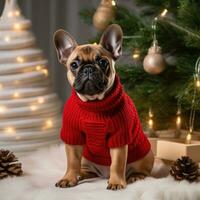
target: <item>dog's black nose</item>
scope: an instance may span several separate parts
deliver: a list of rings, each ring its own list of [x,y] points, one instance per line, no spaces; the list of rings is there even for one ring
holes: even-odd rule
[[[85,67],[84,65],[83,73],[86,75],[90,75],[94,72],[95,68],[91,65],[86,65]]]

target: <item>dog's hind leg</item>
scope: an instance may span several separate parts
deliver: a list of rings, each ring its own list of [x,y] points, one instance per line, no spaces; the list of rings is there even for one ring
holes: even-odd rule
[[[93,178],[99,177],[99,174],[97,173],[98,171],[92,162],[89,161],[83,157],[82,156],[81,163],[81,171],[79,179],[80,180],[88,179]]]
[[[98,175],[96,173],[82,170],[81,171],[79,179],[80,181],[85,179],[89,179],[98,177]]]
[[[135,182],[135,181],[144,179],[149,176],[151,175],[151,173],[153,166],[154,160],[154,156],[151,150],[143,159],[136,161],[127,165],[126,176],[127,185],[128,184]]]

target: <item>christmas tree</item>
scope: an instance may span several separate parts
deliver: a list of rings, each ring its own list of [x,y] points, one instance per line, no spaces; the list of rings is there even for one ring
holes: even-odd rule
[[[189,121],[194,89],[196,86],[198,91],[200,87],[199,77],[197,77],[197,81],[195,86],[194,80],[195,64],[200,52],[200,36],[199,32],[200,22],[200,13],[198,8],[200,7],[200,1],[194,0],[164,0],[160,1],[150,0],[138,0],[132,1],[132,5],[126,6],[119,5],[123,1],[117,1],[115,6],[115,1],[111,1],[115,11],[115,17],[110,19],[109,23],[117,23],[122,27],[124,34],[123,50],[125,59],[121,62],[116,62],[116,68],[127,91],[134,101],[144,125],[146,125],[149,118],[149,109],[153,112],[154,124],[156,129],[174,128],[182,122],[182,128],[189,129]],[[162,55],[166,63],[165,70],[160,73],[155,74],[151,74],[144,70],[143,61],[150,48],[154,37],[156,36],[158,43],[162,48]],[[83,21],[92,25],[92,18],[97,8],[89,8],[79,11]],[[200,113],[199,92],[197,94],[195,104],[196,116],[195,120],[197,123],[199,119],[198,114]],[[90,42],[94,42],[98,41],[98,34],[96,38],[92,38]],[[181,119],[176,117],[181,114]],[[198,130],[199,124],[195,123]]]
[[[54,143],[58,143],[58,130],[60,126],[60,115],[61,103],[55,93],[53,92],[49,76],[47,60],[43,56],[42,49],[41,51],[36,45],[36,40],[33,34],[30,30],[31,22],[23,17],[19,8],[16,0],[6,0],[5,7],[0,20],[0,103],[0,147],[8,149],[15,152],[26,152]]]

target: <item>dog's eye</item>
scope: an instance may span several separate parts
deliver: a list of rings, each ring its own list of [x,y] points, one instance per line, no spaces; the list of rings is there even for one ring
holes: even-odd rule
[[[101,58],[98,54],[95,59],[96,63],[97,61],[98,63]]]
[[[70,65],[72,69],[72,70],[76,70],[78,67],[79,66],[77,62],[72,62]]]
[[[99,60],[98,63],[102,70],[105,71],[106,70],[109,63],[107,59],[102,58],[102,59]]]

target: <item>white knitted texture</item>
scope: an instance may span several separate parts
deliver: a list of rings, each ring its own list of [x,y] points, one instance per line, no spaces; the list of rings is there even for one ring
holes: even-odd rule
[[[35,37],[30,29],[31,25],[31,22],[23,17],[16,0],[6,0],[4,10],[0,20],[0,148],[6,148],[18,154],[25,153],[35,150],[39,147],[58,142],[58,134],[60,126],[60,117],[61,103],[52,89],[48,69],[48,62],[43,56],[42,50],[38,49],[35,43]]]

